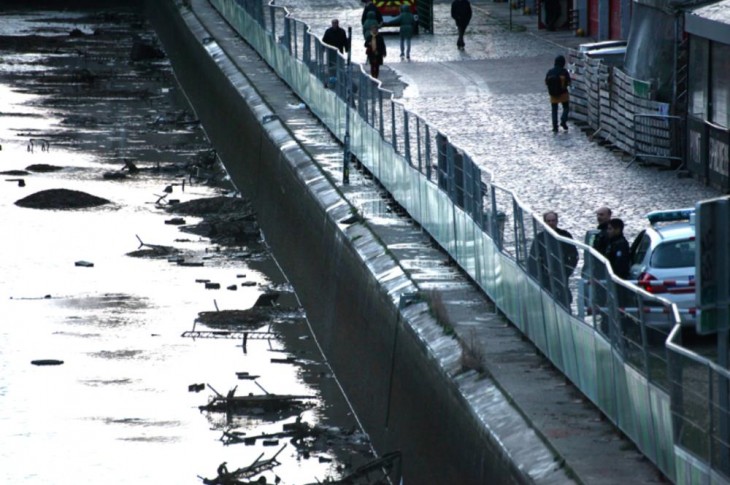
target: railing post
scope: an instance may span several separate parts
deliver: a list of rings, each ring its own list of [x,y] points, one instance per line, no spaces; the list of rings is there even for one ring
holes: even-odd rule
[[[432,156],[431,149],[430,128],[427,123],[425,126],[425,134],[426,148],[425,152],[426,164],[426,176],[428,180],[432,180]]]

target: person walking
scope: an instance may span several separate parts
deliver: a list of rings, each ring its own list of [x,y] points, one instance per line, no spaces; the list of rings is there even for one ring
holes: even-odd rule
[[[329,28],[325,32],[322,38],[322,42],[335,48],[341,54],[350,50],[349,41],[346,31],[339,26],[339,19],[333,19]],[[326,53],[328,70],[325,86],[334,87],[337,81],[337,53],[331,49],[327,49]]]
[[[405,53],[405,58],[410,60],[411,42],[414,30],[415,23],[416,23],[414,15],[411,13],[409,5],[403,4],[399,15],[393,22],[393,24],[399,25],[400,47],[400,57],[403,58]]]
[[[370,73],[373,78],[378,79],[380,67],[382,65],[387,54],[386,49],[386,45],[382,35],[379,34],[379,30],[377,25],[373,25],[370,30],[370,35],[368,35],[365,41],[366,54],[370,65]]]
[[[341,53],[349,51],[348,39],[346,31],[340,27],[338,19],[333,19],[329,28],[325,32],[322,39],[323,43],[333,46]]]
[[[554,65],[546,74],[545,81],[550,97],[551,107],[551,116],[553,132],[558,132],[558,113],[559,105],[562,105],[562,112],[560,120],[560,126],[566,130],[568,129],[567,123],[569,111],[569,95],[568,88],[571,83],[571,78],[565,66],[566,61],[564,55],[560,55],[555,58]]]
[[[367,12],[367,15],[362,25],[363,33],[363,37],[366,38],[370,35],[372,26],[376,26],[380,27],[381,22],[378,21],[376,16],[374,12],[370,11],[371,12]]]
[[[361,17],[361,24],[363,24],[367,18],[369,12],[373,12],[378,23],[380,26],[383,22],[383,18],[382,15],[375,5],[372,0],[365,0],[366,5],[363,10]]]
[[[466,29],[468,26],[472,17],[472,8],[469,0],[453,0],[451,7],[451,16],[455,21],[458,31],[457,48],[460,50],[464,50],[465,46],[464,37]]]

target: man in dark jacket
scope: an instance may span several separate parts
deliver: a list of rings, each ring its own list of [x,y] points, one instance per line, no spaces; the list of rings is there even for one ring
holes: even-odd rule
[[[374,4],[372,0],[366,0],[366,4],[363,10],[361,18],[361,25],[364,24],[368,16],[368,12],[374,12],[378,25],[383,25],[383,19],[382,15]]]
[[[569,279],[573,273],[578,263],[578,252],[575,246],[561,241],[559,244],[555,244],[552,237],[548,235],[546,231],[540,231],[536,235],[531,247],[528,263],[528,271],[539,280],[543,288],[552,293],[555,299],[565,307],[569,307],[572,299],[569,287]],[[543,221],[560,236],[572,239],[572,235],[566,230],[558,227],[558,214],[554,211],[548,211],[543,214]],[[562,267],[558,266],[558,262],[562,262]],[[550,267],[552,257],[552,271]]]
[[[608,243],[607,227],[612,215],[612,212],[610,208],[604,206],[596,210],[597,229],[599,232],[595,237],[591,246],[600,254],[604,254]]]
[[[347,34],[345,30],[339,26],[338,18],[331,21],[331,26],[325,32],[322,38],[322,42],[336,48],[341,53],[347,52],[349,49]]]
[[[562,105],[562,112],[560,120],[560,126],[567,130],[569,129],[567,123],[569,111],[569,93],[568,88],[571,83],[571,78],[565,66],[566,61],[564,56],[560,55],[555,58],[554,65],[546,74],[545,81],[550,96],[552,127],[554,133],[558,131],[558,113],[559,105]]]
[[[623,234],[624,227],[624,223],[621,219],[615,218],[609,221],[607,225],[608,243],[605,250],[604,255],[609,262],[615,275],[623,279],[628,279],[630,272],[630,250],[628,242]]]
[[[472,17],[472,9],[469,0],[453,0],[451,7],[451,16],[455,21],[458,31],[457,48],[460,50],[464,50],[465,46],[464,39],[465,31],[469,24]]]

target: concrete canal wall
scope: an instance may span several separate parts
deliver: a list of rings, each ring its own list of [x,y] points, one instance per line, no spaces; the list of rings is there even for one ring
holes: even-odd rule
[[[450,375],[459,369],[460,346],[436,324],[426,304],[407,299],[416,289],[398,263],[365,224],[348,220],[354,214],[349,203],[301,147],[259,94],[258,89],[229,60],[189,9],[179,10],[172,0],[148,1],[149,16],[173,64],[177,76],[234,182],[254,204],[266,239],[302,301],[320,344],[379,454],[400,450],[403,454],[405,484],[467,484],[531,482],[529,472],[516,464],[487,424],[480,420]],[[447,359],[435,357],[429,345],[446,346]],[[246,61],[251,69],[262,69],[260,61]]]

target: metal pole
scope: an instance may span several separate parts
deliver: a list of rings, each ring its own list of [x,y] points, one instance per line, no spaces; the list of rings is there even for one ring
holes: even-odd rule
[[[350,111],[352,92],[351,59],[352,41],[352,28],[348,26],[348,47],[346,69],[346,113],[344,145],[343,176],[343,184],[349,184],[349,161],[351,156],[350,149]]]

